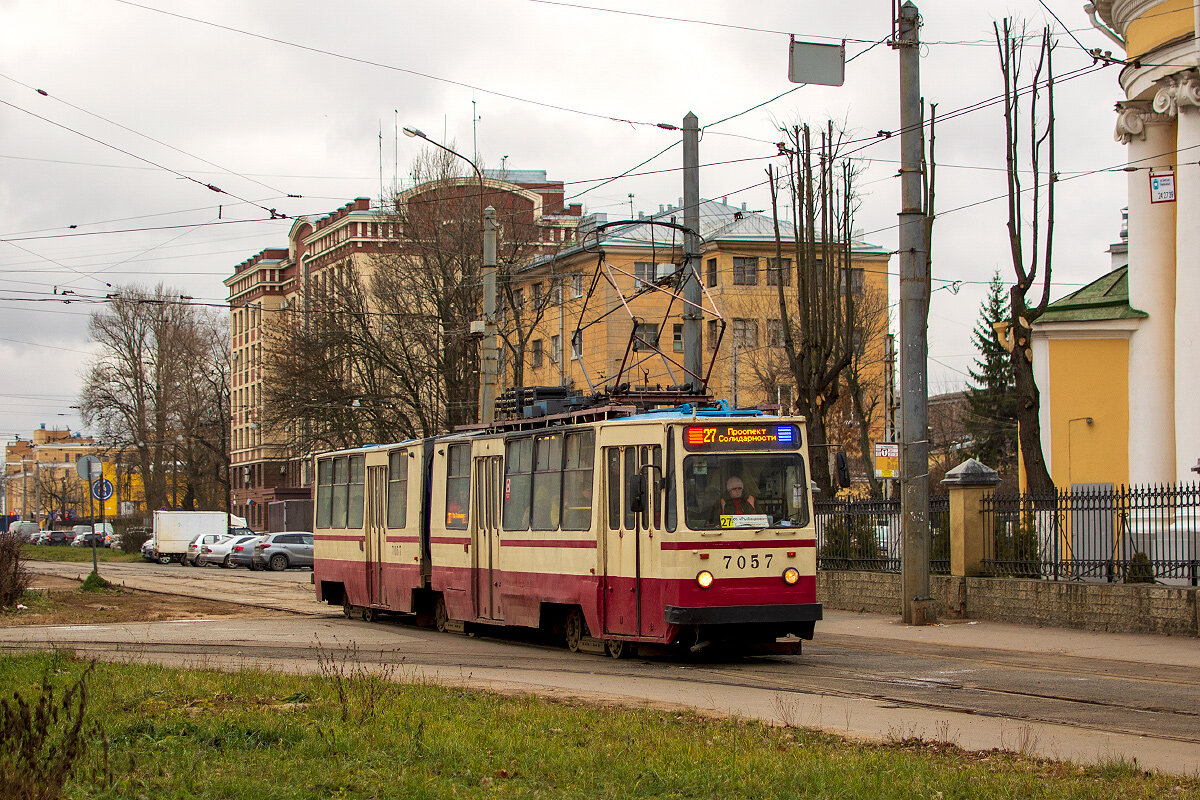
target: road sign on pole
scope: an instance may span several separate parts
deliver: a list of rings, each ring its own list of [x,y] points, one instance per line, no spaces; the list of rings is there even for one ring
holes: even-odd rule
[[[101,459],[94,455],[85,455],[76,462],[77,473],[82,480],[89,481],[99,477],[98,470],[102,469]]]
[[[845,63],[845,43],[837,44],[830,44],[799,42],[793,38],[790,43],[789,56],[789,80],[794,83],[839,86],[844,85]]]
[[[114,492],[114,487],[111,481],[107,479],[99,479],[91,483],[91,493],[94,498],[102,502],[104,502],[111,498]]]

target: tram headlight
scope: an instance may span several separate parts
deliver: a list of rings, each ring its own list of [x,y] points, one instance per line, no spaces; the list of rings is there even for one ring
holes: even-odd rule
[[[699,572],[696,578],[698,584],[703,590],[708,588],[714,583],[714,575],[709,571],[706,570]]]
[[[789,585],[794,585],[799,581],[800,575],[798,570],[794,567],[789,567],[784,572],[782,577],[785,583]]]

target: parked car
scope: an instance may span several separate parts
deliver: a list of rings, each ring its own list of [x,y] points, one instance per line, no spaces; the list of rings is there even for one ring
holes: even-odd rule
[[[79,535],[92,533],[93,529],[91,525],[75,525],[71,530],[73,538],[78,538]]]
[[[154,539],[151,537],[144,542],[141,548],[141,554],[143,559],[147,561],[154,562],[158,561],[158,556],[154,544]]]
[[[239,544],[243,544],[255,538],[255,535],[239,535],[225,538],[210,545],[202,546],[197,565],[202,566],[209,563],[219,564],[223,567],[230,568],[235,566],[232,562],[232,548]]]
[[[232,567],[245,567],[256,570],[261,568],[253,564],[254,549],[254,545],[266,537],[263,535],[255,535],[242,542],[233,544],[230,553],[230,562]]]
[[[29,536],[28,543],[32,545],[46,545],[50,544],[50,532],[42,531],[37,531]]]
[[[104,538],[102,534],[92,532],[90,530],[76,534],[70,543],[71,547],[91,547],[94,541],[95,546],[100,548],[104,547]]]
[[[253,564],[259,568],[268,567],[273,570],[280,571],[295,567],[313,567],[313,533],[300,531],[269,534],[254,546]]]
[[[227,540],[229,538],[228,534],[201,534],[192,539],[188,546],[181,562],[184,566],[201,566],[200,557],[206,554],[202,551],[218,542]]]
[[[57,545],[69,544],[74,537],[73,532],[68,532],[57,530],[51,530],[46,532],[48,539],[44,544]]]

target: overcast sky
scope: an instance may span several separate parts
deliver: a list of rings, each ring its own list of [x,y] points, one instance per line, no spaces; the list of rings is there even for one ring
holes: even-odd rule
[[[891,0],[717,2],[713,0],[563,0],[280,2],[273,0],[0,0],[0,375],[0,439],[27,434],[39,425],[79,428],[78,389],[92,353],[86,322],[98,305],[59,299],[103,296],[113,285],[165,283],[199,302],[222,303],[222,281],[236,264],[265,248],[285,245],[290,220],[268,221],[268,208],[290,216],[325,213],[358,196],[379,197],[381,183],[405,177],[420,141],[394,135],[396,124],[416,127],[469,155],[474,145],[486,167],[545,170],[589,211],[621,217],[633,206],[648,213],[682,196],[679,146],[637,171],[662,171],[597,186],[597,179],[620,174],[677,140],[679,133],[658,128],[694,110],[703,127],[787,92],[788,33],[814,41],[847,38],[847,82],[840,88],[804,87],[704,132],[700,163],[740,161],[701,169],[701,196],[767,209],[764,174],[782,123],[843,120],[856,138],[899,128],[897,56],[885,43],[863,52],[890,32]],[[962,388],[975,351],[969,339],[986,283],[996,268],[1011,277],[1002,200],[954,210],[1003,193],[1003,116],[995,104],[939,126],[933,299],[930,320],[930,393]],[[945,114],[1001,92],[991,23],[1007,14],[1058,27],[1036,0],[1001,2],[925,1],[921,90]],[[1060,297],[1108,271],[1107,246],[1117,238],[1127,187],[1123,172],[1103,171],[1059,183],[1053,297]],[[1057,91],[1059,169],[1063,177],[1119,165],[1127,156],[1112,137],[1118,66],[1062,82]],[[858,225],[871,243],[896,249],[898,138],[865,147]],[[1086,47],[1113,48],[1088,22],[1079,0],[1046,0]],[[1061,29],[1055,69],[1062,76],[1092,61]]]

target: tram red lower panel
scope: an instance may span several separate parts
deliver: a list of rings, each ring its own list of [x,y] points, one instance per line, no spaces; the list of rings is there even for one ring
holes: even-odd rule
[[[384,563],[381,589],[373,593],[367,563],[360,561],[317,559],[314,565],[314,577],[319,599],[325,599],[321,593],[321,583],[326,582],[340,583],[344,586],[345,597],[350,604],[358,606],[375,606],[402,613],[412,613],[413,591],[423,586],[419,564],[408,564]]]
[[[802,576],[796,585],[786,585],[779,577],[722,578],[705,590],[692,579],[642,579],[549,573],[493,571],[491,597],[478,596],[475,588],[489,585],[471,568],[433,567],[431,589],[442,594],[449,618],[537,628],[541,623],[542,603],[581,607],[592,636],[670,643],[678,631],[677,626],[667,623],[664,616],[667,607],[690,609],[721,608],[746,608],[747,623],[755,622],[752,608],[812,605],[816,603],[816,576]],[[318,560],[315,571],[318,593],[323,582],[342,582],[349,603],[361,606],[373,605],[398,612],[412,612],[413,590],[422,587],[418,565],[385,564],[382,602],[372,602],[366,564],[361,561]]]

